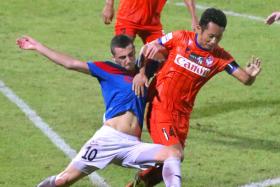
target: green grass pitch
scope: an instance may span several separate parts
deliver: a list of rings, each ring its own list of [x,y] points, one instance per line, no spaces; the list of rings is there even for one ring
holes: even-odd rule
[[[215,77],[202,89],[197,98],[195,107],[191,118],[190,131],[185,152],[185,159],[182,165],[183,186],[198,187],[234,187],[271,178],[279,178],[280,130],[280,84],[279,80],[280,62],[279,52],[280,48],[280,23],[268,26],[261,21],[254,20],[247,17],[239,17],[228,15],[228,24],[221,45],[232,54],[241,66],[245,66],[251,56],[259,56],[263,62],[262,71],[255,84],[251,87],[245,87],[226,73],[222,73]],[[85,61],[111,59],[109,43],[113,33],[113,24],[108,26],[104,25],[101,18],[101,12],[105,1],[95,0],[50,0],[46,1],[38,0],[2,0],[0,8],[0,79],[31,107],[56,132],[74,149],[78,151],[81,146],[102,125],[102,115],[104,111],[103,101],[98,83],[95,79],[75,72],[67,71],[48,62],[48,60],[34,53],[20,51],[15,44],[16,38],[25,34],[30,35],[51,47]],[[21,111],[2,94],[0,96],[0,187],[11,187],[34,186],[42,179],[61,171],[70,162],[69,158],[50,141]],[[245,15],[249,15],[264,18],[273,11],[280,10],[279,0],[197,0],[197,5],[211,6]],[[166,33],[174,30],[185,29],[190,29],[190,17],[185,7],[176,5],[180,0],[170,0],[166,5],[162,14],[162,22]],[[97,172],[113,187],[123,186],[134,177],[135,170],[111,165],[104,170]],[[86,178],[73,186],[80,187],[92,186],[90,181]],[[145,128],[142,136],[144,141],[151,141]],[[138,38],[136,44],[138,52],[142,44]],[[202,10],[198,8],[197,13],[201,14]]]

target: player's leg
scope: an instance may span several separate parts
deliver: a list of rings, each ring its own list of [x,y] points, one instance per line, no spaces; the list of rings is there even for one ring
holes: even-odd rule
[[[156,173],[154,174],[162,176],[159,178],[163,179],[166,186],[181,186],[181,174],[180,169],[181,157],[181,153],[178,149],[171,146],[163,146],[159,144],[138,143],[130,149],[125,155],[122,164],[123,166],[127,166],[141,168],[146,168],[149,166],[153,166],[157,163],[161,163],[163,166],[162,172]],[[142,180],[145,181],[145,186],[152,186],[154,185],[151,181],[147,180]],[[154,181],[154,175],[151,179]]]
[[[162,29],[161,24],[160,26],[156,26],[152,27],[151,26],[147,27],[143,27],[139,28],[139,31],[137,33],[142,40],[143,43],[145,44],[155,40],[159,38],[164,35],[164,31]]]
[[[181,181],[180,165],[182,156],[180,151],[177,150],[181,149],[183,148],[174,148],[175,146],[182,147],[180,146],[182,145],[178,144],[177,145],[169,146],[169,148],[172,148],[178,153],[176,157],[171,155],[168,157],[156,158],[154,159],[160,161],[164,160],[161,164],[157,164],[156,166],[149,167],[149,168],[138,172],[135,177],[134,181],[127,184],[127,187],[133,187],[134,185],[139,186],[136,184],[139,184],[144,183],[146,187],[151,187],[163,181],[168,187],[167,183],[168,184],[174,184],[174,186],[178,186],[178,185]],[[146,155],[152,155],[152,153],[150,152],[144,152],[139,155],[140,159],[135,161],[141,162],[140,161],[144,162],[148,160]],[[160,155],[163,152],[159,152]]]
[[[143,180],[146,181],[147,186],[153,186],[163,180],[166,186],[172,186],[177,187],[181,186],[181,172],[180,168],[182,155],[181,151],[177,151],[181,149],[174,146],[168,146],[161,150],[148,150],[141,153],[136,160],[137,161],[138,161],[144,158],[145,160],[145,156],[149,155],[153,156],[153,159],[162,164],[156,167],[152,167],[152,169],[148,171],[150,172],[144,171],[141,176],[147,180]],[[156,152],[154,155],[150,152]],[[179,143],[177,146],[181,146]]]
[[[181,170],[180,166],[181,162],[180,158],[173,157],[169,157],[171,158],[166,159],[163,164],[162,174],[164,182],[167,187],[181,187]]]
[[[64,186],[68,186],[74,183],[80,179],[99,169],[103,169],[105,167],[113,160],[115,155],[117,154],[118,150],[113,149],[109,151],[109,147],[107,144],[114,141],[111,138],[113,135],[109,132],[107,127],[104,126],[96,132],[94,136],[85,143],[79,152],[65,170],[56,176],[53,176],[46,179],[39,184],[38,187],[45,187]]]
[[[40,183],[37,187],[60,187],[69,186],[79,180],[85,176],[87,176],[87,174],[82,172],[74,167],[70,164],[65,170],[56,176],[52,176],[47,178]]]
[[[56,177],[57,176],[51,176],[47,178],[40,182],[37,186],[38,187],[56,187],[55,183]]]
[[[49,177],[42,181],[37,187],[67,187],[84,177],[95,171],[99,169],[93,165],[86,163],[82,160],[81,155],[85,155],[85,151],[88,151],[83,147],[79,153],[77,155],[67,167],[65,170],[58,174],[59,175]]]
[[[122,21],[117,20],[115,26],[115,35],[125,34],[126,35],[132,38],[133,39],[135,39],[137,31],[137,29],[133,26],[126,23],[120,22]]]
[[[154,142],[155,143],[171,146],[180,151],[182,157],[181,158],[183,161],[183,153],[184,143],[187,136],[189,126],[188,124],[189,118],[184,115],[168,115],[167,116],[168,112],[164,112],[152,109],[150,104],[149,106],[147,116],[147,124],[150,135]],[[162,167],[153,167],[145,171],[139,172],[139,178],[145,181],[146,184],[153,186],[157,184],[163,180],[161,175],[162,171],[161,172]]]

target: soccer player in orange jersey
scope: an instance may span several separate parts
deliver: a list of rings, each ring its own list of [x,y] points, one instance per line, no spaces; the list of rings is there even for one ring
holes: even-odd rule
[[[199,24],[196,29],[196,32],[186,31],[178,31],[172,32],[148,44],[144,45],[142,49],[143,64],[146,65],[147,59],[155,59],[168,54],[166,59],[150,84],[148,92],[148,97],[149,107],[147,113],[146,121],[149,132],[154,142],[176,148],[180,153],[183,161],[183,151],[189,128],[189,120],[194,104],[196,96],[202,86],[216,74],[224,70],[245,85],[252,85],[261,69],[261,61],[257,58],[253,58],[245,68],[241,68],[230,54],[218,45],[221,40],[226,27],[227,21],[225,14],[220,10],[213,8],[208,8],[202,15]],[[156,182],[160,181],[160,175],[155,175],[160,172],[160,168],[154,168],[138,174],[140,179],[145,182],[146,186],[153,186]],[[140,86],[147,81],[143,67],[138,75],[134,79],[134,89],[138,94]]]
[[[134,38],[138,35],[142,39],[143,43],[147,43],[152,41],[160,37],[164,34],[162,26],[160,19],[160,15],[163,8],[167,0],[120,0],[117,13],[115,25],[115,35],[124,34]],[[103,19],[105,24],[110,24],[114,16],[114,0],[107,0],[103,9]],[[198,23],[195,10],[195,0],[184,0],[185,3],[192,17],[192,28],[194,29]]]

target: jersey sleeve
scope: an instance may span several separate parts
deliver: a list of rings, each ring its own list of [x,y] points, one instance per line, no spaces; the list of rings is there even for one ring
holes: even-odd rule
[[[113,79],[114,76],[112,75],[124,75],[128,74],[124,68],[119,65],[109,61],[98,61],[94,62],[88,62],[88,64],[89,70],[92,76],[96,77],[100,80],[106,80]]]
[[[158,39],[158,43],[163,46],[168,48],[168,46],[171,46],[173,38],[173,33],[171,32],[163,36]]]
[[[106,74],[103,68],[102,67],[102,63],[104,62],[95,62],[89,61],[91,62],[87,62],[91,75],[99,79],[103,79],[104,78]]]
[[[160,44],[166,48],[168,50],[170,50],[176,46],[180,45],[182,42],[188,40],[190,36],[188,31],[180,30],[176,30],[178,31],[171,32],[165,35],[158,39],[159,44]]]
[[[172,48],[175,42],[180,39],[180,31],[173,31],[175,32],[171,32],[165,35],[158,39],[159,44],[160,44],[168,49]]]
[[[220,60],[219,61],[219,66],[218,70],[219,72],[225,70],[226,66],[231,63],[235,61],[233,57],[232,58],[231,54],[224,50],[225,49],[219,48],[218,51],[218,55]]]

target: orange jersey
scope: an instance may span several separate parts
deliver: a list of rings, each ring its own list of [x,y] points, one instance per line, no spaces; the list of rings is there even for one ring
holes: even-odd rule
[[[138,25],[152,26],[155,25],[161,25],[160,20],[160,14],[166,2],[166,0],[120,0],[120,1],[117,14],[117,21],[126,22],[131,24],[132,23]]]
[[[234,61],[233,57],[226,51],[219,47],[211,51],[207,51],[200,47],[196,40],[197,35],[193,32],[187,31],[175,31],[177,32],[170,33],[160,38],[159,42],[168,49],[169,53],[168,58],[163,64],[160,70],[158,71],[149,88],[149,95],[148,100],[153,106],[153,108],[163,111],[175,111],[185,113],[190,113],[192,110],[196,96],[201,87],[212,77],[219,72],[224,70],[225,66],[233,61]]]

